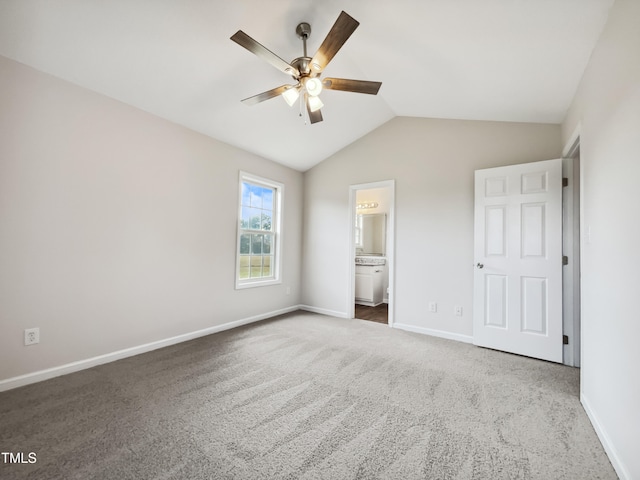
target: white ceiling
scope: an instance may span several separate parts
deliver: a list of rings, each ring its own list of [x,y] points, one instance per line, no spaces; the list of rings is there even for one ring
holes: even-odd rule
[[[1,0],[0,5],[0,54],[303,172],[395,116],[407,116],[528,122],[559,123],[563,120],[593,48],[603,28],[612,0],[284,0]],[[294,81],[229,39],[239,28],[287,61],[302,56],[302,43],[294,32],[301,20],[311,24],[312,32],[307,46],[311,57],[343,9],[361,23],[322,75],[384,82],[377,96],[325,90],[322,94],[324,122],[309,125],[279,97],[248,108],[239,100]]]

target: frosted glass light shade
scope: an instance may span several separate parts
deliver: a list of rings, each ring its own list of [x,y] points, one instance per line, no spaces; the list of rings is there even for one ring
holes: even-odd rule
[[[309,96],[308,99],[309,109],[311,112],[315,112],[323,107],[323,103],[322,102],[317,96]]]
[[[290,107],[296,102],[299,97],[299,92],[297,88],[293,87],[286,90],[281,94],[284,99]]]
[[[310,78],[306,81],[305,85],[305,89],[311,96],[315,96],[319,95],[322,90],[322,82],[317,78]]]

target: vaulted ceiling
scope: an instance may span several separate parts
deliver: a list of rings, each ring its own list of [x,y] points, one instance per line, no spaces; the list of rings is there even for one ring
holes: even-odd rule
[[[562,122],[594,46],[605,23],[613,0],[331,0],[208,0],[3,0],[0,4],[0,55],[4,56],[303,172],[395,116],[406,116],[546,123]],[[251,107],[239,100],[294,81],[229,39],[240,29],[288,62],[302,55],[302,43],[294,31],[299,22],[307,21],[312,30],[308,43],[310,57],[316,51],[343,9],[361,23],[324,71],[323,76],[382,81],[378,96],[323,90],[323,122],[310,125],[296,104],[293,108],[277,97]]]

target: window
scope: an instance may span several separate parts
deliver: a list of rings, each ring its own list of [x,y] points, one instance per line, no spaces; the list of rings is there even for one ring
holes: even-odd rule
[[[236,288],[245,288],[280,283],[279,272],[280,209],[283,192],[283,185],[263,178],[240,172],[240,191],[238,229],[237,264],[236,271]]]

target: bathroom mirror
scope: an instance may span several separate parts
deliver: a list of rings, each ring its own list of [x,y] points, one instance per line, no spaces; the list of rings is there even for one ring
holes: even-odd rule
[[[386,214],[360,214],[356,216],[356,234],[355,243],[357,255],[377,255],[384,256],[386,253]]]

